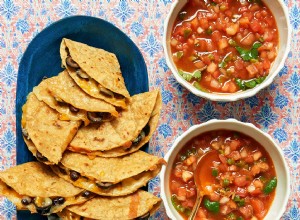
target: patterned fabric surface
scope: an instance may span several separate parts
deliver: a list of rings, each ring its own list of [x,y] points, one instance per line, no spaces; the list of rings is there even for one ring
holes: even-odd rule
[[[163,107],[159,126],[151,142],[150,149],[152,153],[163,157],[171,146],[176,137],[180,135],[192,125],[204,122],[215,118],[220,119],[233,118],[246,122],[251,122],[272,136],[282,149],[291,172],[291,193],[286,211],[282,219],[300,219],[300,109],[300,75],[298,71],[300,60],[300,0],[283,0],[289,9],[293,32],[291,50],[284,67],[271,85],[253,97],[245,100],[232,103],[226,103],[212,102],[195,96],[179,85],[167,67],[162,48],[163,24],[172,2],[171,0],[101,0],[37,0],[1,0],[0,5],[0,136],[0,170],[6,169],[16,164],[16,132],[15,109],[16,87],[18,65],[23,54],[30,41],[43,29],[59,19],[73,15],[88,15],[102,18],[114,24],[129,36],[137,45],[141,51],[147,64],[151,89],[157,87],[161,89],[163,98]],[[0,198],[0,220],[16,219],[16,211],[12,203],[5,198]],[[160,192],[159,180],[157,176],[149,185],[149,190],[159,196]],[[168,219],[162,207],[154,216],[153,219]]]

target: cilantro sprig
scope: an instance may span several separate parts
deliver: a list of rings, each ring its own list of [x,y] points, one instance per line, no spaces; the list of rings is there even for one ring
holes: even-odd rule
[[[249,61],[253,59],[257,60],[258,58],[258,48],[263,45],[259,42],[255,42],[250,50],[242,48],[243,47],[237,46],[236,47],[236,48],[239,53],[241,57],[244,61]]]
[[[253,88],[257,85],[262,83],[265,80],[266,76],[262,76],[264,77],[261,77],[249,80],[243,80],[239,78],[236,78],[235,81],[237,85],[238,85],[241,90],[245,90]]]

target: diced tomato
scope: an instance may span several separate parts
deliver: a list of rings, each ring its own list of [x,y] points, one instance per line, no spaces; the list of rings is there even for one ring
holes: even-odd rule
[[[220,195],[215,192],[213,192],[209,194],[209,199],[212,201],[219,201],[220,199]]]
[[[231,140],[229,145],[230,145],[231,150],[234,151],[238,149],[240,147],[241,143],[239,140]]]
[[[203,69],[206,65],[203,61],[199,60],[195,62],[194,61],[194,65],[199,69]]]
[[[253,208],[254,212],[257,217],[262,218],[265,216],[266,212],[264,205],[264,204],[261,200],[256,198],[252,198],[250,201],[251,204]]]
[[[261,194],[262,194],[262,190],[258,188],[257,188],[253,191],[249,193],[253,196],[257,196]]]
[[[182,203],[183,208],[184,207],[191,208],[195,205],[195,202],[193,200],[189,199],[188,199],[183,202]]]
[[[241,159],[241,156],[239,152],[237,151],[233,151],[227,156],[230,158],[231,158],[236,161],[237,160]]]
[[[221,35],[220,31],[217,31],[217,30],[213,32],[211,37],[213,42],[217,43],[218,42],[219,42],[222,37],[222,33]]]
[[[236,195],[237,195],[244,198],[245,197],[249,194],[248,193],[246,189],[245,188],[237,187],[235,193],[236,191]]]
[[[171,191],[175,192],[173,191],[177,192],[178,189],[181,185],[182,184],[174,180],[172,180],[170,186]]]
[[[250,23],[250,25],[251,29],[255,32],[259,32],[259,33],[263,32],[262,28],[259,21],[255,19],[253,19]]]
[[[201,28],[205,30],[209,28],[209,23],[207,18],[202,18],[199,20],[199,24]]]
[[[248,182],[246,178],[247,177],[243,175],[241,176],[235,177],[234,182],[233,182],[236,186],[241,187],[245,186],[249,183]]]
[[[187,192],[185,188],[183,187],[179,187],[181,188],[178,188],[177,192],[177,196],[178,200],[183,201],[187,200],[186,199]]]
[[[247,205],[243,207],[238,208],[240,209],[239,210],[246,219],[247,219],[253,216],[253,207],[251,205]]]
[[[194,30],[196,30],[198,28],[199,22],[197,17],[196,17],[191,21],[191,25]]]
[[[220,161],[224,164],[227,164],[227,160],[226,157],[221,154],[219,156]]]

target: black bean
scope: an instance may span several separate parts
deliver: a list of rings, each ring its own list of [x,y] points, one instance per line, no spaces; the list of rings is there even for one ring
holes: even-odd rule
[[[49,207],[36,207],[37,212],[42,215],[46,215],[49,214],[52,206],[47,206]]]
[[[105,182],[96,182],[96,184],[99,188],[103,189],[107,189],[111,188],[114,184],[113,183]]]
[[[79,112],[79,109],[71,105],[69,105],[69,108],[71,112],[75,113]]]
[[[29,197],[26,196],[22,198],[21,203],[25,206],[29,205],[32,201],[33,200]]]
[[[84,191],[82,194],[83,197],[88,198],[90,196],[91,196],[92,193],[89,191]]]
[[[44,162],[48,161],[49,160],[38,151],[36,153],[36,157],[39,161]]]
[[[79,68],[79,65],[71,58],[73,57],[68,56],[66,59],[66,64],[70,67],[75,68]]]
[[[60,205],[64,204],[65,200],[65,198],[61,197],[56,197],[58,198],[54,198],[53,201],[54,205]]]
[[[71,180],[76,181],[80,176],[80,174],[78,172],[74,171],[70,171],[70,176]]]

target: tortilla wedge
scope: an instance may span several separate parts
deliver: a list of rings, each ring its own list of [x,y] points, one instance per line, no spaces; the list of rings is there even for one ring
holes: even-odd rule
[[[68,148],[71,151],[84,153],[93,156],[112,157],[116,157],[128,154],[136,151],[149,141],[157,126],[162,102],[160,93],[157,89],[153,91],[140,94],[131,97],[126,110],[122,111],[120,117],[110,122],[105,122],[98,127],[94,126],[87,126],[80,129],[70,144]],[[137,142],[136,141],[137,138],[141,138]],[[144,136],[140,135],[144,133]]]
[[[54,110],[47,105],[43,102],[39,101],[33,93],[30,93],[27,98],[27,102],[25,104],[22,108],[23,113],[22,116],[22,128],[24,137],[31,140],[29,150],[33,149],[32,145],[35,146],[36,150],[40,153],[50,162],[57,164],[61,159],[63,153],[72,139],[76,133],[81,122],[79,121],[63,121],[59,120],[59,113]],[[34,156],[38,158],[36,153],[37,152],[33,152]]]
[[[15,204],[18,210],[29,210],[33,213],[39,213],[45,215],[62,211],[67,206],[82,203],[93,197],[83,197],[83,190],[74,186],[68,182],[55,175],[49,167],[39,162],[29,162],[8,169],[0,172],[0,194],[6,197]],[[59,198],[63,198],[59,204],[57,202]],[[25,204],[21,200],[27,200]]]
[[[74,41],[64,38],[61,43],[60,52],[63,66],[67,69],[70,75],[78,85],[81,88],[87,93],[92,96],[103,100],[115,106],[126,108],[126,98],[130,98],[129,92],[127,91],[123,77],[121,73],[120,66],[117,58],[115,55],[104,50],[89,46],[85,44]],[[71,57],[76,67],[72,67],[66,63],[66,58]]]
[[[125,220],[142,218],[140,219],[148,219],[145,217],[151,215],[160,207],[161,200],[153,195],[145,191],[139,190],[133,194],[128,195],[123,197],[95,197],[92,199],[81,205],[76,205],[68,207],[62,212],[57,214],[64,220],[79,220],[81,215],[83,220],[113,220],[120,219]]]
[[[89,120],[87,114],[89,112],[98,112],[102,114],[107,114],[108,118],[111,119],[113,118],[109,116],[118,117],[118,113],[114,106],[102,100],[100,100],[90,96],[80,89],[77,85],[65,70],[57,76],[49,78],[44,80],[37,86],[33,90],[33,91],[39,100],[44,102],[54,109],[61,113],[60,118],[62,120],[81,120],[88,124]],[[75,107],[77,110],[77,112],[72,111],[71,107]]]
[[[86,155],[70,152],[65,152],[60,164],[56,166],[52,166],[53,171],[62,178],[78,187],[88,190],[99,195],[112,196],[120,196],[127,195],[146,185],[148,181],[156,176],[165,162],[163,159],[146,153],[142,151],[138,151],[134,153],[123,157],[111,158],[98,157],[91,159]],[[71,179],[73,171],[77,172],[79,179]]]

